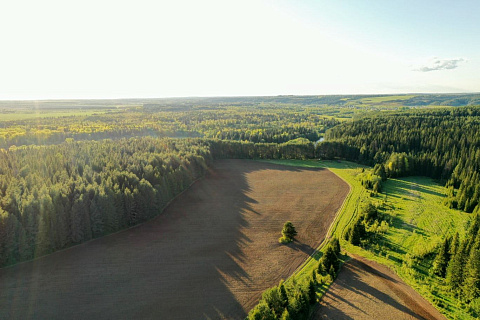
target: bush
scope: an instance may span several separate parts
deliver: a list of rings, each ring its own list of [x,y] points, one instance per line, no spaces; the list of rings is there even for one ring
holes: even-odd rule
[[[283,244],[289,243],[293,241],[294,241],[294,237],[298,234],[297,233],[294,226],[293,225],[290,221],[287,221],[284,225],[282,231],[282,237],[279,238],[279,242]]]

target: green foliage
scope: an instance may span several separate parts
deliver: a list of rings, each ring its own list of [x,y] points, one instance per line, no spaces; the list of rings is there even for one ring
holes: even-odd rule
[[[361,182],[361,183],[365,188],[371,190],[376,193],[377,193],[381,192],[382,180],[381,176],[374,174],[371,173],[373,172],[365,172],[358,176]]]
[[[250,312],[248,318],[250,320],[275,320],[276,318],[274,312],[270,309],[268,305],[265,301],[262,301],[256,305]]]
[[[294,226],[293,225],[290,221],[288,221],[284,224],[281,234],[282,232],[282,237],[279,238],[279,242],[283,244],[289,243],[293,241],[294,241],[295,236],[297,235],[297,231],[296,231]]]
[[[441,245],[435,258],[433,262],[432,271],[435,275],[445,278],[447,266],[450,259],[450,243],[451,239],[449,238],[445,238]]]
[[[463,292],[465,296],[464,297],[467,301],[471,301],[480,297],[480,248],[476,247],[471,251],[470,256],[466,265],[465,270]]]
[[[327,246],[324,253],[320,259],[318,266],[318,270],[319,274],[325,275],[326,272],[331,275],[332,278],[335,278],[338,272],[340,266],[340,262],[338,257],[340,253],[340,247],[338,239],[334,238],[330,242]]]
[[[472,213],[480,202],[480,107],[466,107],[464,108],[425,110],[410,110],[406,112],[380,116],[366,117],[354,122],[344,123],[329,130],[326,134],[327,144],[322,143],[317,146],[317,154],[328,154],[336,157],[348,159],[371,165],[376,165],[373,175],[383,176],[382,168],[377,165],[384,165],[385,175],[392,178],[413,175],[426,176],[445,181],[448,188],[448,197],[445,202],[448,206]],[[375,178],[366,176],[363,181],[366,186],[373,189]]]
[[[384,217],[379,215],[378,208],[370,202],[367,202],[361,209],[359,214],[352,225],[347,229],[344,235],[345,240],[349,241],[352,245],[358,246],[362,244],[362,240],[364,242],[375,240],[375,237],[386,232],[386,229],[388,229],[388,224],[384,221]]]
[[[143,138],[126,140],[93,142],[70,142],[55,146],[17,148],[0,152],[0,266],[11,264],[41,256],[77,243],[81,243],[147,220],[158,214],[168,201],[182,191],[196,179],[202,176],[211,160],[210,147],[207,142],[199,140],[185,140]]]
[[[293,319],[290,315],[287,309],[285,309],[280,319],[283,320],[293,320]]]
[[[178,101],[161,105],[149,104],[140,109],[137,100],[137,106],[127,105],[127,108],[100,108],[96,105],[97,112],[86,111],[80,112],[77,107],[70,110],[51,110],[38,113],[38,106],[23,116],[16,110],[4,117],[0,115],[1,121],[0,136],[0,147],[6,148],[13,145],[50,144],[60,143],[70,140],[99,140],[109,138],[115,139],[146,136],[163,137],[200,137],[208,139],[247,141],[254,143],[283,143],[296,139],[300,139],[293,144],[303,144],[317,141],[327,129],[339,123],[337,119],[325,115],[328,111],[325,107],[315,106],[311,108],[296,104],[283,105],[281,110],[278,105],[268,105],[256,102],[247,102],[247,105],[230,104],[223,101],[201,107]],[[9,117],[11,121],[2,121]]]
[[[272,313],[276,319],[308,319],[315,303],[317,299],[317,273],[314,271],[307,277],[298,282],[294,279],[287,285],[281,280],[279,285],[268,289],[262,294],[262,297],[258,304],[249,312],[248,319],[265,319],[260,317],[264,315],[266,320]],[[338,256],[340,253],[340,245],[338,239],[334,238],[328,244],[325,252],[320,261],[319,266],[326,266],[333,271],[334,274],[338,273],[340,262]]]
[[[248,317],[249,320],[258,319],[307,319],[311,307],[315,300],[315,298],[311,299],[313,290],[310,286],[310,283],[302,283],[300,284],[294,283],[285,288],[287,300],[284,299],[279,286],[283,286],[283,282],[278,286],[268,289],[262,294],[262,298],[256,306],[249,312]],[[285,301],[287,302],[285,306]]]
[[[389,179],[382,184],[384,193],[372,198],[366,196],[366,191],[361,185],[358,177],[361,172],[361,166],[342,161],[341,163],[333,162],[325,162],[332,170],[350,183],[353,187],[354,198],[348,202],[356,206],[346,206],[345,216],[350,218],[350,224],[355,223],[356,218],[363,215],[363,207],[370,202],[377,207],[378,215],[382,222],[376,225],[375,221],[365,229],[370,235],[361,242],[361,246],[354,246],[347,242],[342,241],[342,245],[348,251],[368,258],[389,266],[404,280],[428,300],[435,304],[448,318],[457,317],[467,319],[472,319],[467,313],[468,302],[462,302],[463,293],[455,297],[456,291],[452,291],[444,278],[437,276],[430,272],[439,249],[445,238],[451,238],[450,255],[458,248],[463,239],[468,237],[470,227],[475,225],[470,214],[445,207],[443,201],[446,188],[426,177],[411,177],[399,179]],[[348,165],[350,169],[339,167]],[[342,230],[348,230],[348,226]]]

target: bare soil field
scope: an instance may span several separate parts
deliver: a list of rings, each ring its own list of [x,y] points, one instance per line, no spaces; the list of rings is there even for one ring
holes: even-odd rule
[[[263,290],[288,277],[319,245],[348,192],[348,185],[328,170],[297,168],[247,160],[223,160],[215,162],[206,177],[196,182],[185,192],[179,196],[156,218],[139,226],[108,236],[35,260],[0,270],[0,319],[233,319],[243,319],[258,300]],[[279,245],[278,240],[283,223],[291,219],[298,232],[297,241],[290,245]]]
[[[343,266],[338,277],[322,299],[321,303],[313,319],[353,319],[357,320],[368,319],[424,319],[433,320],[446,318],[427,301],[414,290],[406,284],[392,271],[387,267],[360,257],[356,256]]]

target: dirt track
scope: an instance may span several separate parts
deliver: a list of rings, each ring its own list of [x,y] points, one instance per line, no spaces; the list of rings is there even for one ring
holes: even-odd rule
[[[353,319],[357,320],[370,319],[424,319],[433,320],[446,318],[416,292],[402,281],[398,276],[385,266],[357,256],[343,266],[338,278],[322,299],[320,306],[313,319]]]
[[[302,169],[246,160],[225,160],[216,162],[205,178],[197,182],[186,192],[180,196],[157,218],[140,226],[50,255],[41,259],[0,270],[0,319],[26,319],[30,318],[53,319],[209,319],[243,319],[248,311],[257,301],[262,291],[286,277],[297,268],[321,241],[348,191],[347,184],[327,170]],[[278,245],[281,227],[286,220],[292,220],[299,234],[298,241],[288,246]]]

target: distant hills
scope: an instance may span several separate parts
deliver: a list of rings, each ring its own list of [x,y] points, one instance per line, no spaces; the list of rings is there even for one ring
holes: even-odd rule
[[[65,100],[50,100],[0,101],[0,109],[70,109],[74,108],[87,109],[110,108],[138,107],[151,108],[172,107],[183,108],[209,106],[250,106],[279,104],[286,105],[339,106],[366,107],[406,107],[445,106],[463,106],[480,105],[480,92],[471,94],[411,94],[389,95],[323,95],[301,96],[290,95],[274,96],[236,97],[203,97],[169,98],[123,99],[99,99],[83,100],[79,99]]]

